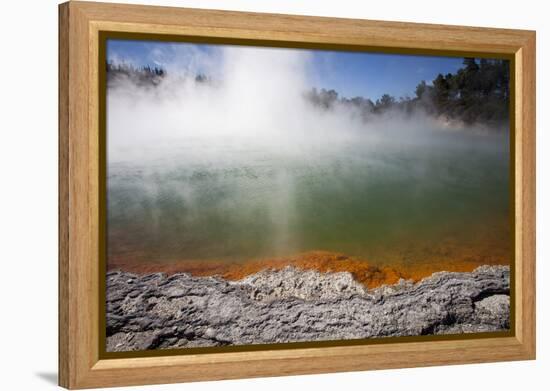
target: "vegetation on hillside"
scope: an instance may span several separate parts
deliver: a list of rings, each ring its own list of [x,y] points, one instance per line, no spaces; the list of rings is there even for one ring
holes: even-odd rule
[[[305,98],[321,110],[331,110],[339,106],[351,108],[359,112],[362,118],[367,121],[385,113],[399,112],[408,115],[418,112],[446,120],[458,120],[467,124],[478,123],[495,125],[508,121],[510,92],[510,69],[508,60],[464,58],[463,65],[456,73],[440,74],[429,83],[423,79],[417,86],[412,97],[395,97],[385,93],[376,101],[360,96],[350,98],[339,96],[338,91],[314,88],[304,94]],[[119,81],[128,80],[139,86],[154,87],[160,84],[167,74],[163,68],[146,66],[140,68],[125,64],[107,63],[107,75],[108,85],[112,85]],[[196,83],[207,83],[211,80],[205,74],[198,74],[193,77]]]
[[[328,109],[341,105],[357,108],[365,120],[375,115],[393,111],[398,111],[411,114],[420,110],[431,116],[441,117],[448,120],[460,120],[469,124],[476,122],[494,124],[508,120],[510,94],[509,83],[510,79],[509,62],[505,60],[497,60],[465,58],[462,67],[456,73],[444,75],[440,74],[429,84],[423,80],[417,85],[413,97],[404,97],[396,98],[388,94],[384,94],[374,102],[370,99],[362,97],[347,98],[339,96],[335,90],[313,89],[306,94],[307,98],[319,108]]]

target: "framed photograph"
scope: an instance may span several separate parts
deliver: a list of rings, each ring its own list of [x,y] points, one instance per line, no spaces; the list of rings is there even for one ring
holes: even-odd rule
[[[59,205],[59,382],[66,388],[84,388],[529,359],[535,359],[535,33],[531,31],[80,2],[68,2],[59,6]]]

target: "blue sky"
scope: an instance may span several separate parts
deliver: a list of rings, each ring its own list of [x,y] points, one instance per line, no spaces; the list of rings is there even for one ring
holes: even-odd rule
[[[414,96],[415,87],[422,80],[431,81],[439,74],[453,73],[462,66],[463,59],[454,57],[399,55],[375,53],[308,50],[311,60],[309,65],[313,75],[310,87],[334,89],[342,96],[348,97],[361,96],[377,100],[384,92],[397,97]],[[220,45],[200,45],[188,43],[171,43],[151,41],[107,40],[107,61],[124,62],[140,66],[146,65],[163,67],[176,66],[180,63],[182,67],[191,63],[199,56],[203,59],[200,64],[196,63],[196,68],[207,74],[215,73],[216,66],[221,60]],[[205,57],[210,66],[203,70]],[[293,49],[302,51],[306,49]]]

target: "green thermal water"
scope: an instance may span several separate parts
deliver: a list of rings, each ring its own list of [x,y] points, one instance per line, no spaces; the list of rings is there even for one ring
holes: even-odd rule
[[[454,133],[435,132],[420,140],[370,143],[362,140],[341,145],[336,148],[314,146],[291,150],[245,146],[235,143],[216,148],[210,144],[174,143],[164,153],[124,162],[109,162],[107,175],[108,195],[108,259],[141,262],[158,262],[178,260],[221,260],[244,261],[256,258],[283,256],[313,250],[341,252],[352,256],[383,259],[385,252],[392,253],[408,246],[430,246],[447,237],[466,247],[478,242],[481,236],[489,232],[505,237],[506,232],[495,232],[504,228],[494,222],[507,221],[509,214],[509,154],[506,134],[472,135],[466,131]]]

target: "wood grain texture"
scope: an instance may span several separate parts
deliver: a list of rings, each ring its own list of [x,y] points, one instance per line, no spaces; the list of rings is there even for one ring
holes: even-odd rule
[[[69,186],[68,182],[69,174],[68,163],[69,135],[69,93],[68,89],[69,83],[68,73],[69,69],[68,30],[68,13],[69,7],[59,7],[59,75],[58,79],[59,87],[59,106],[58,110],[59,126],[59,163],[58,186],[59,194],[58,198],[59,254],[58,278],[59,282],[59,300],[58,304],[59,324],[59,380],[59,384],[69,384],[68,375],[70,371],[69,361],[70,353],[68,349],[69,345],[69,313],[68,306],[69,286],[68,267],[69,253],[68,249],[69,241],[69,224],[68,220],[69,212]]]
[[[67,388],[82,388],[315,373],[529,359],[535,358],[535,32],[527,31],[281,15],[79,2],[61,4],[59,10],[59,324],[59,384]],[[515,262],[516,324],[515,337],[294,349],[100,360],[99,347],[99,218],[99,157],[98,36],[100,31],[119,31],[220,38],[261,40],[266,44],[330,44],[397,52],[436,53],[448,52],[504,55],[515,61],[515,227],[516,253]]]
[[[522,169],[521,182],[516,183],[516,190],[521,192],[521,213],[516,217],[516,221],[521,220],[522,229],[517,234],[521,241],[521,251],[518,269],[521,268],[521,279],[516,279],[517,292],[521,292],[521,301],[518,306],[521,311],[521,319],[517,322],[523,329],[517,335],[530,355],[535,359],[536,341],[536,330],[535,303],[536,281],[535,275],[536,267],[536,176],[536,126],[535,122],[536,114],[536,46],[535,35],[531,34],[530,38],[516,55],[516,63],[521,62],[521,74],[516,74],[516,78],[521,80],[520,87],[516,95],[516,99],[520,100],[519,108],[521,112],[517,113],[516,124],[520,128],[521,140],[521,161],[516,161],[516,165]]]

